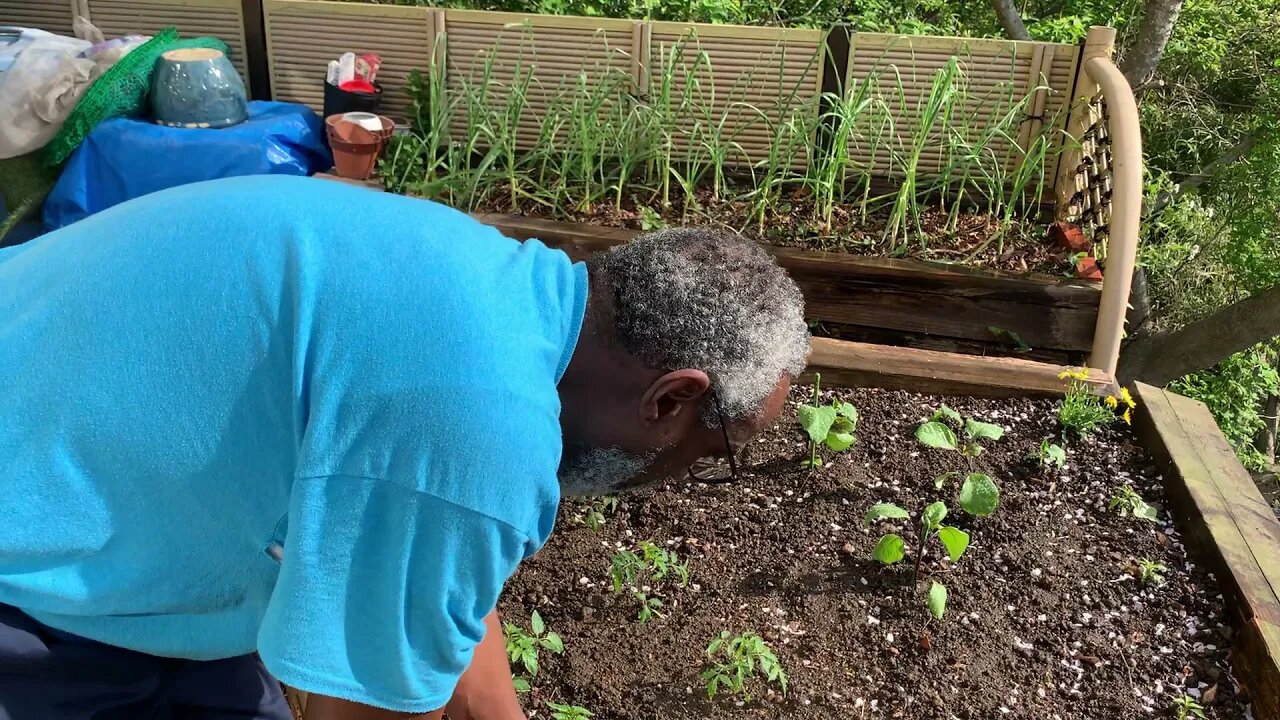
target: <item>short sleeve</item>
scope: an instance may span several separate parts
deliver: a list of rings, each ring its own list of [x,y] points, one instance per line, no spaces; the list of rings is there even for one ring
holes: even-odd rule
[[[500,590],[528,549],[526,536],[500,521],[434,496],[387,481],[345,476],[296,480],[292,491],[281,571],[259,631],[259,652],[267,668],[283,683],[303,690],[403,712],[422,713],[445,706],[484,633],[484,619],[495,607]]]

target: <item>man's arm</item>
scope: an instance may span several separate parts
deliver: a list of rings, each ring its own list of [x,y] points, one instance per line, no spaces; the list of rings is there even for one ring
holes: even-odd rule
[[[334,697],[308,694],[305,715],[305,720],[442,720],[444,710],[439,710],[424,714],[408,714],[374,707]]]
[[[485,618],[486,632],[480,644],[476,647],[471,663],[461,677],[452,697],[445,709],[450,720],[526,720],[515,692],[501,623],[496,609]]]
[[[475,649],[471,663],[461,677],[451,699],[445,709],[422,715],[414,715],[385,710],[331,697],[311,695],[307,701],[306,720],[440,720],[446,711],[450,720],[525,720],[512,681],[500,619],[495,609],[485,619],[486,633]]]

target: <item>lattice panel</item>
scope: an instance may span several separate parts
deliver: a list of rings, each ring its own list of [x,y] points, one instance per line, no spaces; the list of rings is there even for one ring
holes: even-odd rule
[[[1070,199],[1067,212],[1067,220],[1092,230],[1095,241],[1107,239],[1111,220],[1113,184],[1111,140],[1109,134],[1109,116],[1106,101],[1100,93],[1094,97],[1087,110],[1087,128],[1081,137],[1080,161],[1074,171],[1075,192]]]

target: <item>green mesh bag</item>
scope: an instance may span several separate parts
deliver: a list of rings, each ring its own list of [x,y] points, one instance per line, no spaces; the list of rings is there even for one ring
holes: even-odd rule
[[[111,118],[136,114],[143,108],[150,86],[151,75],[156,61],[165,51],[186,48],[211,48],[228,54],[228,46],[218,38],[204,37],[179,40],[176,28],[168,27],[128,53],[101,75],[91,86],[69,115],[59,132],[43,149],[43,161],[47,167],[57,166],[66,160],[96,125]]]

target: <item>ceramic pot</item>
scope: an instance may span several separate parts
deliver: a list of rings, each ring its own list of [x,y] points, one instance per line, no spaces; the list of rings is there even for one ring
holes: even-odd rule
[[[241,123],[248,118],[246,92],[242,80],[226,56],[220,51],[203,48],[189,48],[166,51],[157,61],[152,76],[150,99],[154,120],[159,124],[175,127],[200,128],[221,128]]]

